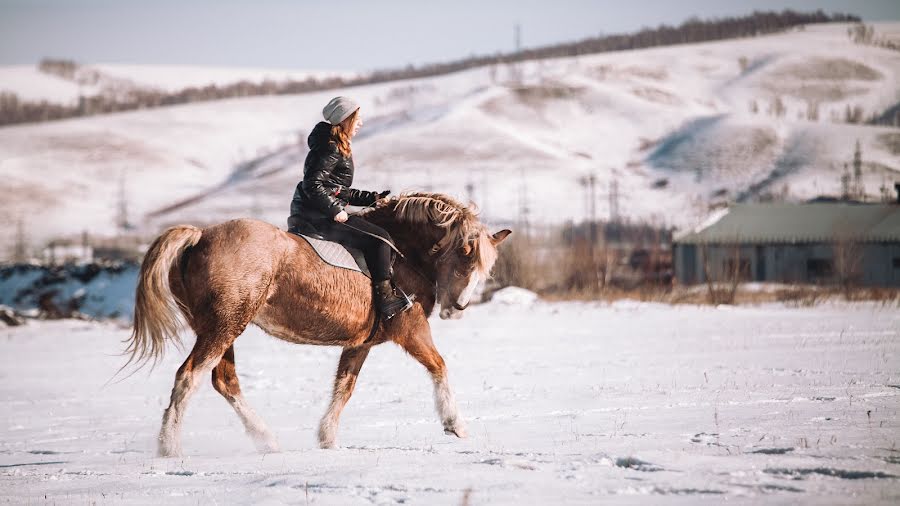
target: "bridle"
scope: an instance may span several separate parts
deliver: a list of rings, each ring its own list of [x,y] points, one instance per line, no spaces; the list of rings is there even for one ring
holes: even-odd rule
[[[433,257],[438,256],[437,263],[441,262],[443,258],[443,255],[438,255],[438,253],[445,249],[451,240],[451,232],[448,230],[442,239],[435,243],[429,251],[429,256]],[[464,305],[460,305],[457,301],[454,301],[452,308],[463,312],[468,306],[469,302]],[[437,286],[435,281],[435,295],[437,290]]]
[[[407,266],[421,277],[433,284],[433,293],[437,299],[437,281],[431,282],[430,278],[410,262],[408,261],[406,256],[392,243],[379,236],[357,228],[342,222],[338,222],[347,227],[380,240],[388,244],[392,250],[396,252],[401,260],[407,260]],[[442,262],[444,254],[438,254],[445,249],[452,240],[452,235],[448,229],[444,236],[431,247],[428,253],[428,257],[437,257],[436,263]],[[453,308],[459,311],[463,311],[469,306],[469,301],[464,305],[460,305],[457,301],[454,301]]]

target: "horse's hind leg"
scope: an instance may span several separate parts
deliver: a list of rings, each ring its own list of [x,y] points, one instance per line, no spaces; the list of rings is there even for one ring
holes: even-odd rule
[[[245,401],[241,391],[238,377],[236,373],[233,345],[228,348],[216,367],[212,370],[212,379],[213,387],[227,400],[237,413],[243,424],[247,433],[254,442],[258,450],[262,453],[269,453],[279,451],[277,440],[263,421]]]
[[[436,408],[446,434],[452,434],[462,438],[466,437],[465,425],[459,414],[456,402],[448,382],[445,362],[434,346],[427,320],[422,323],[416,330],[393,340],[426,368],[431,375],[434,385],[434,393]]]
[[[318,434],[320,448],[334,448],[337,429],[341,412],[351,396],[360,370],[369,352],[369,347],[360,347],[358,348],[345,348],[340,358],[334,384],[332,401],[327,411],[321,420]]]
[[[199,379],[213,368],[221,357],[221,353],[214,355],[203,353],[201,344],[203,340],[199,337],[195,346],[176,374],[175,382],[172,390],[170,404],[164,413],[162,425],[158,439],[158,449],[159,455],[164,457],[181,455],[180,433],[185,411],[189,398],[196,390],[199,385]]]
[[[159,444],[158,448],[160,456],[176,456],[181,454],[180,431],[187,403],[191,395],[196,391],[202,377],[210,373],[243,330],[243,325],[230,331],[211,332],[207,331],[198,332],[195,344],[189,355],[177,372],[169,406],[164,412],[163,421],[158,440]]]

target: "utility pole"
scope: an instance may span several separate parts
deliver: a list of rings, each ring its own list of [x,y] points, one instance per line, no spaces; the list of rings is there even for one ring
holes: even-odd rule
[[[27,242],[24,229],[24,224],[22,218],[20,217],[17,222],[16,234],[14,252],[14,261],[18,263],[23,263],[27,261]]]
[[[597,230],[596,189],[596,175],[592,173],[588,177],[589,199],[590,232],[590,243],[591,257],[593,258],[594,249],[598,238]]]
[[[482,220],[484,222],[488,221],[490,200],[490,195],[489,191],[487,170],[482,168],[481,195],[482,200],[481,204]]]
[[[586,196],[586,205],[589,222],[590,243],[592,249],[594,244],[598,239],[597,214],[597,210],[596,206],[598,195],[596,191],[597,181],[597,177],[593,172],[588,175],[579,178],[579,183],[585,188]],[[609,206],[609,223],[614,224],[618,223],[620,219],[620,194],[618,181],[614,175],[609,184],[609,189],[605,196],[608,198]]]
[[[518,22],[514,28],[514,45],[516,53],[519,53],[521,50],[521,26]]]
[[[521,67],[519,59],[522,48],[521,41],[521,26],[518,22],[514,27],[514,44],[515,52],[513,58],[514,60],[511,64],[514,84],[521,85],[522,77]]]
[[[520,175],[519,209],[520,225],[524,231],[526,239],[530,239],[531,235],[531,226],[529,217],[530,213],[530,209],[528,199],[528,195],[527,180],[524,171],[522,167]]]
[[[617,179],[613,178],[610,184],[609,196],[609,201],[610,223],[618,223],[619,219],[619,188]]]
[[[594,251],[597,240],[597,235],[596,190],[597,176],[592,172],[587,175],[579,178],[579,183],[584,187],[586,195],[586,202],[588,222],[588,230],[589,234],[588,241],[589,254],[592,259],[594,258]]]
[[[251,218],[258,219],[262,219],[262,213],[263,211],[258,197],[258,193],[254,192],[252,196],[251,205],[249,212]]]
[[[124,234],[130,227],[128,220],[128,216],[127,201],[125,187],[126,182],[125,179],[125,172],[123,169],[120,174],[117,204],[117,209],[116,224],[120,234]]]
[[[854,186],[853,193],[856,199],[864,201],[865,193],[862,181],[862,169],[861,148],[859,140],[857,140],[855,146],[853,158],[853,170]]]
[[[90,241],[89,234],[87,230],[82,230],[82,257],[88,261],[93,261],[93,252],[90,246]]]
[[[470,178],[465,185],[465,189],[467,197],[466,197],[469,203],[475,203],[474,193],[475,185]]]

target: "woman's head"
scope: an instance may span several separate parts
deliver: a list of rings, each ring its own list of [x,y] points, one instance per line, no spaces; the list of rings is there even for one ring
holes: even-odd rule
[[[323,117],[332,125],[331,129],[332,137],[338,145],[339,149],[345,156],[349,156],[351,152],[350,143],[351,138],[355,135],[363,124],[359,110],[359,106],[353,100],[346,97],[335,97],[327,104],[323,110]]]

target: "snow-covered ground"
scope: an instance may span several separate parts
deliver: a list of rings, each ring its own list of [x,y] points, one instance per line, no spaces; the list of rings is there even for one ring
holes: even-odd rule
[[[211,223],[241,216],[255,217],[283,226],[293,188],[301,176],[306,134],[319,119],[322,106],[335,94],[351,95],[362,105],[365,124],[354,144],[359,188],[429,189],[475,199],[490,222],[518,222],[524,202],[530,207],[530,223],[555,223],[584,219],[587,210],[580,178],[594,172],[600,181],[598,211],[605,218],[611,182],[617,181],[621,215],[684,227],[704,220],[710,203],[776,193],[796,200],[840,192],[840,177],[858,139],[862,147],[865,186],[873,198],[900,175],[900,128],[843,124],[845,111],[859,107],[865,121],[900,102],[900,52],[851,42],[845,24],[817,25],[770,36],[490,66],[442,76],[289,96],[249,97],[0,129],[0,179],[5,187],[0,207],[0,242],[12,243],[19,219],[35,244],[58,235],[113,232],[122,187],[132,222],[150,235],[169,223]],[[897,23],[875,24],[876,34],[897,31]],[[771,111],[778,99],[785,110],[780,117]]]
[[[236,343],[237,367],[246,396],[279,437],[284,453],[257,455],[228,404],[205,381],[186,412],[183,458],[155,458],[155,438],[182,353],[173,348],[154,372],[141,371],[122,382],[105,384],[124,360],[118,354],[130,329],[90,322],[30,322],[27,326],[0,330],[0,501],[11,502],[150,504],[170,503],[423,504],[530,504],[665,503],[897,504],[900,498],[900,313],[890,307],[839,304],[802,309],[768,306],[733,308],[670,306],[629,302],[611,304],[533,302],[512,292],[494,302],[470,308],[463,320],[431,322],[471,437],[461,440],[445,436],[434,413],[431,383],[423,368],[392,344],[377,346],[364,366],[355,393],[343,415],[337,450],[317,450],[314,432],[328,400],[339,349],[290,345],[250,328]]]

